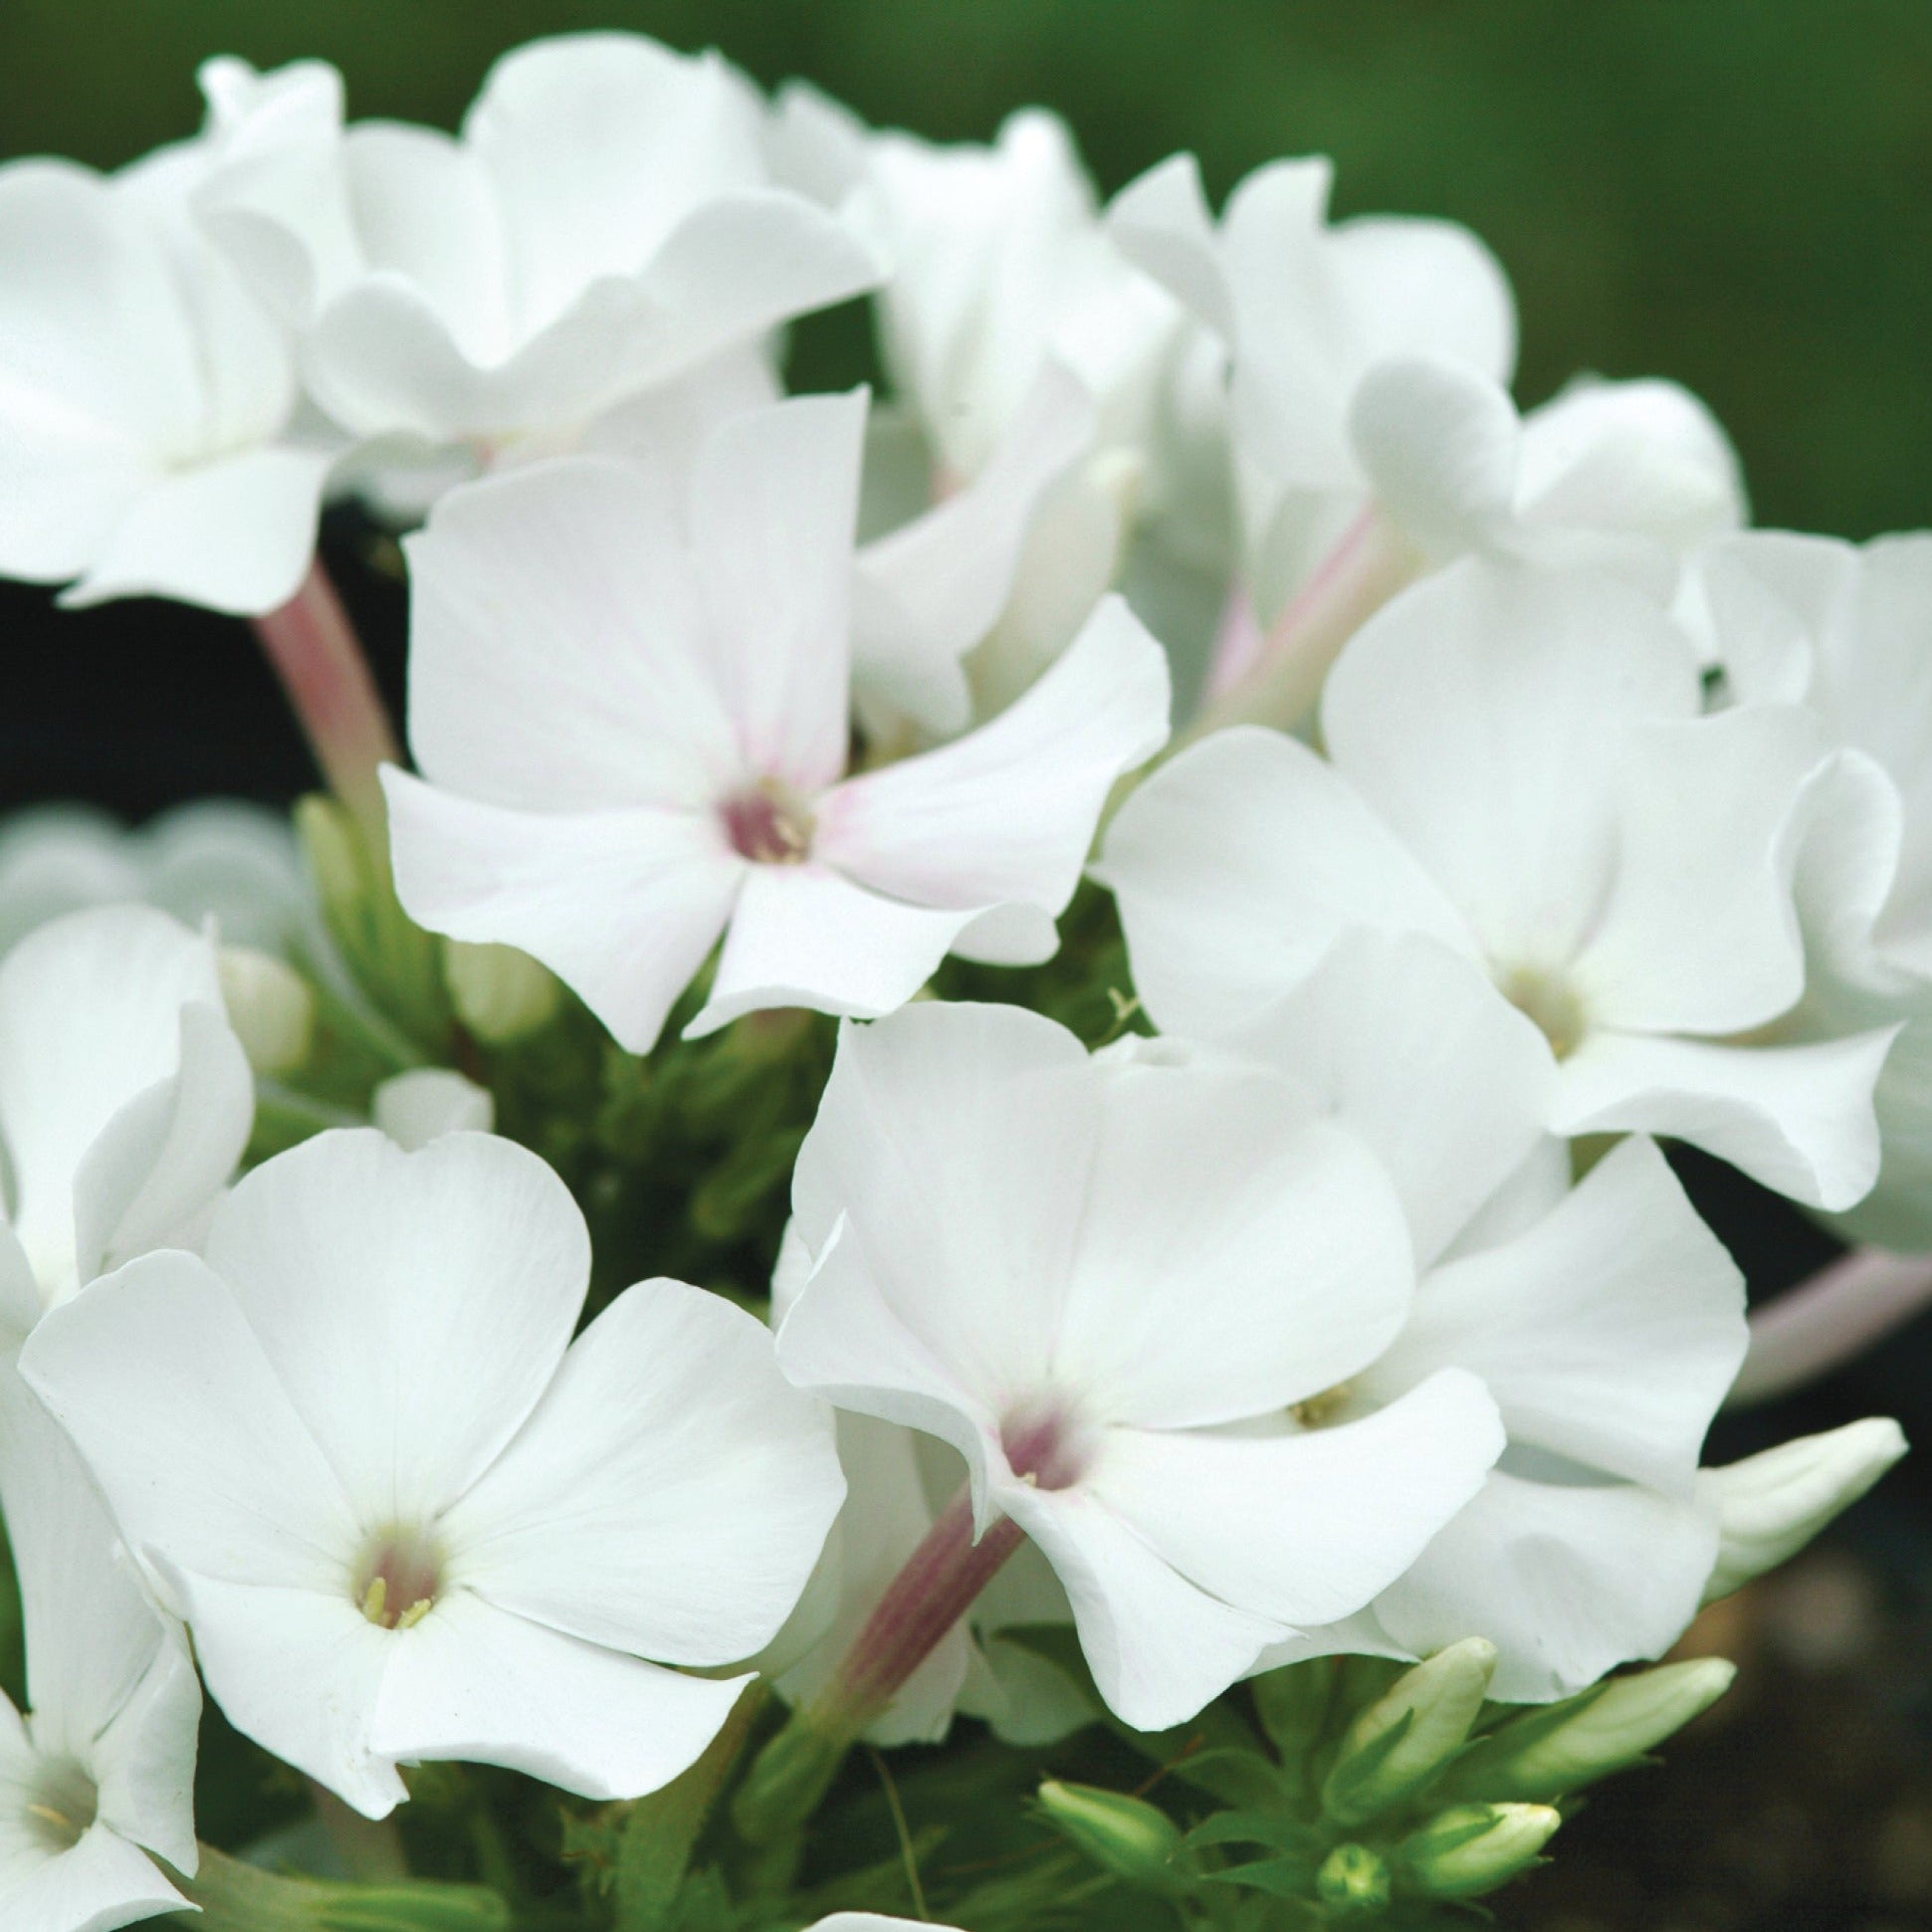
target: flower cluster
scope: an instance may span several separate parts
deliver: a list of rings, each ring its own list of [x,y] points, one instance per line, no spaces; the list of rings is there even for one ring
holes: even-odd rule
[[[283,826],[212,805],[131,836],[85,815],[36,815],[0,836],[0,1493],[24,1605],[28,1712],[0,1712],[0,1917],[23,1932],[100,1932],[193,1905],[211,1928],[499,1926],[513,1907],[618,1932],[887,1928],[904,1908],[995,1932],[1124,1886],[1234,1928],[1243,1885],[1334,1917],[1477,1896],[1534,1859],[1572,1792],[1665,1737],[1729,1681],[1698,1665],[1604,1680],[1671,1649],[1699,1609],[1795,1551],[1903,1452],[1882,1418],[1709,1468],[1703,1439],[1732,1390],[1769,1377],[1736,1269],[1658,1146],[1692,1145],[1863,1240],[1932,1247],[1932,537],[1869,545],[1747,530],[1737,461],[1707,410],[1670,382],[1586,380],[1519,414],[1509,284],[1477,239],[1441,221],[1329,218],[1325,161],[1265,165],[1215,215],[1185,155],[1100,205],[1058,120],[1022,111],[986,146],[938,147],[632,35],[539,41],[500,61],[458,132],[350,121],[332,69],[209,63],[202,131],[111,176],[45,159],[0,165],[0,569],[86,603],[156,593],[253,619],[332,788]],[[903,1856],[830,1877],[800,1855],[855,1747],[942,1741],[961,1714],[989,1725],[1009,1766],[1072,1768],[1094,1725],[1189,1770],[1184,1812],[1052,1778],[1029,1865],[929,1897],[890,1773]],[[407,761],[316,552],[323,502],[409,534]],[[203,1685],[226,1740],[305,1776],[336,1846],[198,1846],[192,1794]],[[785,393],[783,325],[858,297],[873,305],[884,395]],[[1880,1252],[1805,1316],[1813,1358],[1932,1288],[1925,1264]],[[419,1879],[372,1825],[407,1801],[463,1828]]]

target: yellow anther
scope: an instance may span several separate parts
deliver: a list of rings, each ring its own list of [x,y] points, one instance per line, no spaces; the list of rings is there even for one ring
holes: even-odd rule
[[[425,1617],[433,1606],[433,1599],[423,1598],[410,1605],[399,1617],[395,1627],[400,1630],[407,1630],[413,1627]]]
[[[27,1815],[44,1823],[64,1833],[77,1832],[75,1822],[53,1807],[37,1803],[29,1803],[25,1808]]]
[[[387,1625],[387,1580],[379,1574],[371,1579],[361,1602],[362,1614],[371,1622],[380,1625]]]

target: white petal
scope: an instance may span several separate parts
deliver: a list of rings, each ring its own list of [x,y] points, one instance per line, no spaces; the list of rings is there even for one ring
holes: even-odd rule
[[[1093,399],[1077,378],[1057,362],[1047,362],[982,472],[936,506],[858,552],[854,613],[854,672],[862,702],[910,719],[934,737],[950,736],[967,724],[970,700],[960,659],[992,629],[1010,595],[1038,506],[1048,490],[1091,446],[1097,421]]]
[[[365,1817],[382,1818],[408,1796],[392,1760],[373,1746],[371,1736],[384,1680],[409,1633],[386,1629],[366,1617],[345,1588],[327,1592],[223,1582],[198,1574],[177,1579],[209,1691],[233,1726],[297,1769],[313,1777]]]
[[[633,1799],[658,1790],[695,1762],[723,1725],[749,1678],[716,1681],[689,1677],[578,1639],[495,1607],[469,1591],[449,1595],[398,1640],[382,1682],[371,1731],[372,1746],[385,1757],[411,1762],[454,1759],[506,1766],[552,1786],[595,1800]]]
[[[546,965],[577,993],[629,1052],[647,1052],[677,997],[700,967],[728,922],[746,868],[729,849],[719,821],[707,815],[640,810],[550,816],[462,801],[392,769],[384,770],[398,896],[410,916],[430,929],[458,939],[514,945]]]
[[[112,1721],[95,1743],[93,1757],[99,1784],[99,1817],[118,1834],[163,1856],[176,1870],[192,1875],[200,1859],[194,1820],[194,1792],[199,1730],[203,1712],[201,1685],[184,1630],[170,1622],[158,1653]],[[131,1560],[122,1553],[120,1560],[131,1568]]]
[[[1426,218],[1378,216],[1353,219],[1336,225],[1331,238],[1344,314],[1377,360],[1403,353],[1425,353],[1462,363],[1502,383],[1509,381],[1516,357],[1516,326],[1513,298],[1502,266],[1478,236],[1454,223]]]
[[[1477,1493],[1505,1443],[1494,1405],[1475,1377],[1451,1368],[1363,1420],[1272,1436],[1110,1430],[1083,1486],[1133,1533],[1195,1586],[1254,1613],[1293,1625],[1328,1622],[1359,1610],[1398,1578],[1450,1518]]]
[[[130,1546],[178,1569],[243,1583],[272,1583],[339,1593],[345,1606],[359,1529],[336,1477],[305,1428],[228,1289],[197,1256],[169,1251],[143,1256],[85,1289],[42,1321],[22,1355],[21,1372],[79,1447]]]
[[[1458,1365],[1483,1378],[1513,1439],[1683,1497],[1690,1492],[1705,1431],[1736,1375],[1748,1342],[1742,1276],[1699,1217],[1652,1143],[1633,1139],[1615,1148],[1548,1217],[1510,1244],[1448,1263],[1424,1279],[1405,1333],[1364,1381],[1377,1395],[1407,1388],[1444,1365]]]
[[[1302,1090],[1259,1068],[1111,1064],[1052,1368],[1108,1420],[1148,1429],[1187,1428],[1239,1420],[1316,1395],[1364,1368],[1394,1339],[1406,1314],[1414,1275],[1401,1207],[1381,1168],[1363,1144],[1311,1116]]]
[[[107,1824],[97,1824],[69,1850],[47,1858],[9,1882],[0,1879],[0,1908],[17,1932],[108,1932],[185,1908],[188,1903],[145,1854],[114,1832]]]
[[[404,1150],[413,1152],[452,1132],[490,1133],[495,1126],[495,1100],[490,1091],[453,1070],[440,1068],[413,1068],[379,1083],[371,1098],[372,1123]]]
[[[204,1247],[210,1266],[226,1283],[294,1409],[329,1462],[365,1528],[430,1521],[469,1488],[531,1415],[561,1361],[588,1286],[590,1254],[584,1219],[564,1184],[538,1157],[509,1141],[473,1134],[448,1135],[410,1154],[374,1128],[322,1133],[251,1172],[218,1208]]]
[[[1219,1041],[1278,1067],[1309,1086],[1344,1126],[1367,1143],[1389,1171],[1406,1211],[1418,1261],[1432,1261],[1529,1156],[1541,1139],[1556,1075],[1544,1039],[1472,964],[1428,938],[1346,933],[1300,986]]]
[[[412,750],[429,781],[487,803],[558,812],[641,806],[708,807],[740,769],[733,726],[705,660],[701,613],[669,476],[606,457],[549,462],[482,481],[442,500],[424,532],[406,540],[412,588],[409,725]]]
[[[1470,950],[1465,927],[1424,871],[1334,768],[1296,741],[1254,727],[1215,734],[1155,772],[1131,795],[1109,827],[1094,876],[1115,891],[1138,992],[1163,1030],[1207,1037],[1247,1019],[1305,976],[1339,935],[1353,927],[1430,934],[1460,952]]]
[[[1622,1131],[1681,1138],[1737,1166],[1763,1183],[1804,1203],[1835,1210],[1850,1206],[1867,1192],[1879,1172],[1880,1142],[1871,1096],[1895,1033],[1889,1028],[1815,1043],[1789,1046],[1741,1046],[1601,1031],[1561,1066],[1554,1129],[1569,1136]]]
[[[595,1643],[678,1663],[713,1666],[749,1656],[771,1638],[798,1600],[844,1494],[827,1411],[785,1384],[764,1327],[721,1297],[667,1279],[629,1288],[579,1338],[525,1430],[445,1521],[463,1581],[499,1607]]]
[[[867,396],[862,390],[847,396],[802,397],[723,423],[700,453],[692,483],[692,548],[704,600],[716,673],[750,769],[813,794],[842,773],[847,753],[853,554]]]
[[[944,747],[849,780],[825,796],[814,853],[868,887],[918,904],[966,909],[1020,903],[1057,916],[1074,892],[1106,797],[1119,776],[1151,756],[1167,737],[1170,690],[1165,654],[1120,599],[1106,601],[1063,657],[1032,689],[993,721]]]
[[[61,599],[68,606],[86,606],[120,597],[156,595],[234,615],[261,616],[293,598],[314,559],[322,494],[332,461],[328,453],[280,446],[249,449],[218,457],[168,477],[131,504],[83,576]]]
[[[90,1151],[123,1107],[177,1074],[181,1055],[181,1009],[192,1001],[222,1010],[213,946],[170,919],[145,907],[123,906],[86,910],[45,926],[14,949],[0,967],[0,1116],[12,1170],[15,1228],[50,1288],[75,1258],[76,1183]],[[156,1155],[166,1141],[164,1117],[149,1110]]]
[[[1622,583],[1581,572],[1545,573],[1470,558],[1419,583],[1388,604],[1353,637],[1329,677],[1322,708],[1323,731],[1333,761],[1454,901],[1496,963],[1505,967],[1562,965],[1590,932],[1614,875],[1625,721],[1651,717],[1695,717],[1700,704],[1697,661],[1690,644],[1648,600]]]
[[[1380,1619],[1417,1657],[1471,1634],[1487,1636],[1501,1652],[1491,1694],[1508,1702],[1542,1702],[1581,1691],[1619,1663],[1657,1658],[1676,1641],[1694,1614],[1716,1547],[1714,1513],[1627,1483],[1594,1486],[1532,1480],[1499,1471],[1376,1606]]]
[[[1263,1648],[1287,1634],[1280,1623],[1227,1605],[1186,1581],[1106,1507],[1078,1489],[1047,1493],[1027,1491],[1012,1499],[1012,1514],[1043,1551],[1068,1595],[1086,1659],[1102,1696],[1118,1717],[1140,1730],[1156,1731],[1191,1718],[1231,1683],[1246,1674]]]
[[[1196,157],[1182,152],[1156,165],[1123,189],[1108,207],[1107,228],[1129,259],[1159,282],[1225,341],[1234,338],[1234,319]]]
[[[707,1003],[684,1031],[687,1038],[701,1037],[749,1011],[779,1007],[801,1007],[847,1016],[874,1017],[893,1012],[913,998],[983,908],[932,909],[878,893],[817,862],[795,865],[751,865],[742,868],[743,880]]]

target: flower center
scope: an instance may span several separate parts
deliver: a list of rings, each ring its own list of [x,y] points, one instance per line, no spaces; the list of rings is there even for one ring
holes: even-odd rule
[[[1339,1419],[1348,1409],[1353,1399],[1353,1385],[1345,1381],[1291,1405],[1288,1412],[1295,1421],[1305,1428],[1313,1429],[1325,1426]]]
[[[1557,1059],[1563,1060],[1578,1047],[1589,1027],[1582,1002],[1568,979],[1530,966],[1516,966],[1499,975],[1497,982],[1505,997],[1537,1025],[1546,1036]]]
[[[768,864],[792,864],[802,862],[809,854],[816,821],[807,799],[778,778],[765,778],[725,802],[719,810],[734,850],[750,861]]]
[[[383,1628],[409,1630],[433,1609],[442,1585],[443,1553],[433,1539],[419,1529],[392,1526],[371,1540],[362,1562],[355,1567],[351,1594],[367,1620]]]
[[[99,1805],[96,1784],[80,1764],[71,1759],[45,1760],[29,1789],[23,1809],[30,1833],[49,1850],[62,1853],[76,1845],[95,1822]]]
[[[1062,1490],[1075,1484],[1085,1472],[1092,1445],[1085,1430],[1060,1403],[1034,1398],[1015,1405],[1001,1421],[1000,1435],[1001,1447],[1014,1474],[1044,1490]]]

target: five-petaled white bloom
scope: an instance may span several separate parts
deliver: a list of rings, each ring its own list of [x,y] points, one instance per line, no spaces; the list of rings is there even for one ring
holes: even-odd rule
[[[192,1792],[201,1704],[200,1688],[182,1631],[152,1606],[73,1450],[10,1366],[0,1368],[0,1497],[20,1586],[27,1657],[28,1709],[24,1716],[0,1695],[0,1915],[10,1932],[108,1932],[186,1904],[149,1852],[191,1877],[198,1865]]]
[[[1379,216],[1327,222],[1331,167],[1323,158],[1281,161],[1261,167],[1236,188],[1217,227],[1209,213],[1194,158],[1181,154],[1150,171],[1114,201],[1109,224],[1120,245],[1215,330],[1230,351],[1230,404],[1253,608],[1264,625],[1295,614],[1297,593],[1327,594],[1327,579],[1349,571],[1382,596],[1405,576],[1471,551],[1559,566],[1585,564],[1623,574],[1667,595],[1683,550],[1742,519],[1736,456],[1704,406],[1674,383],[1582,381],[1520,420],[1507,388],[1516,351],[1513,300],[1500,267],[1472,234],[1447,222]]]
[[[1849,749],[1842,833],[1799,877],[1799,906],[1808,944],[1808,981],[1804,1000],[1781,1031],[1795,1041],[1855,1028],[1906,1022],[1881,1074],[1875,1096],[1884,1154],[1876,1186],[1841,1218],[1846,1233],[1907,1251],[1932,1248],[1932,537],[1921,534],[1879,539],[1861,548],[1831,538],[1755,531],[1715,542],[1696,558],[1689,603],[1732,697],[1741,703],[1803,703],[1821,722],[1826,742]]]
[[[1058,1573],[1099,1691],[1126,1721],[1152,1730],[1186,1718],[1294,1630],[1350,1614],[1396,1579],[1480,1484],[1503,1444],[1495,1407],[1472,1375],[1446,1368],[1360,1423],[1274,1434],[1252,1425],[1330,1391],[1379,1357],[1406,1320],[1414,1281],[1407,1234],[1392,1185],[1363,1144],[1321,1119],[1298,1087],[1265,1069],[1093,1059],[1063,1027],[1019,1008],[955,1004],[914,1006],[868,1028],[850,1027],[794,1176],[794,1216],[813,1269],[779,1331],[778,1358],[790,1379],[848,1408],[934,1433],[965,1456],[978,1533],[1010,1517]]]
[[[204,218],[258,291],[301,332],[305,374],[316,401],[352,432],[495,460],[523,445],[566,446],[603,410],[757,345],[777,324],[871,287],[880,270],[856,238],[805,197],[772,187],[765,159],[764,107],[748,80],[715,54],[687,58],[635,34],[589,33],[533,42],[498,61],[458,134],[384,121],[341,126],[340,89],[294,108],[262,96],[260,81],[239,62],[213,62],[204,78],[244,150],[208,188]]]
[[[589,1797],[633,1797],[661,1786],[694,1760],[723,1723],[747,1678],[702,1679],[662,1665],[725,1666],[760,1648],[792,1610],[843,1494],[827,1415],[780,1377],[764,1328],[718,1296],[665,1279],[631,1287],[572,1344],[590,1267],[583,1217],[559,1180],[532,1153],[483,1135],[451,1134],[410,1155],[372,1129],[326,1133],[253,1171],[216,1209],[201,1257],[155,1252],[97,1282],[41,1324],[21,1370],[80,1448],[129,1544],[162,1581],[190,1627],[209,1688],[236,1726],[372,1817],[404,1798],[397,1762],[457,1757],[506,1764]]]
[[[506,942],[536,957],[573,987],[628,1049],[645,1050],[722,934],[725,942],[697,1033],[757,1007],[794,1006],[873,1016],[911,999],[947,954],[1016,965],[1048,958],[1110,786],[1164,741],[1169,687],[1161,649],[1118,603],[1105,603],[1050,674],[994,721],[935,751],[847,777],[855,624],[854,532],[865,396],[801,398],[728,421],[704,445],[687,489],[658,469],[606,459],[570,458],[492,480],[448,501],[410,550],[416,590],[409,735],[425,780],[387,771],[398,894],[420,924],[462,940]]]
[[[40,582],[74,581],[67,603],[154,593],[232,613],[263,614],[291,598],[312,561],[322,490],[342,440],[305,411],[294,346],[285,327],[251,293],[199,226],[195,207],[223,153],[222,129],[215,125],[107,177],[67,161],[24,159],[0,167],[0,574]]]
[[[1447,1366],[1477,1375],[1500,1410],[1510,1444],[1476,1496],[1373,1605],[1333,1628],[1308,1631],[1264,1656],[1266,1666],[1335,1649],[1418,1657],[1474,1633],[1498,1646],[1495,1695],[1516,1702],[1576,1692],[1621,1662],[1662,1654],[1693,1616],[1718,1561],[1720,1513],[1698,1472],[1701,1440],[1740,1364],[1746,1343],[1742,1278],[1648,1140],[1626,1140],[1571,1190],[1566,1148],[1543,1132],[1556,1074],[1538,1036],[1467,962],[1430,937],[1344,935],[1303,982],[1215,1044],[1283,1071],[1380,1156],[1404,1206],[1420,1279],[1406,1323],[1377,1358],[1298,1413],[1302,1426],[1322,1428],[1370,1414]],[[1157,1039],[1127,1049],[1145,1058],[1207,1050]]]
[[[1807,975],[1793,883],[1820,838],[1845,836],[1861,800],[1811,715],[1771,704],[1703,717],[1697,652],[1649,598],[1613,579],[1585,572],[1544,573],[1468,559],[1401,594],[1355,636],[1329,678],[1320,718],[1329,761],[1281,734],[1247,727],[1209,737],[1146,782],[1113,822],[1099,871],[1119,899],[1138,990],[1163,1029],[1212,1037],[1302,979],[1338,935],[1353,927],[1427,934],[1481,964],[1504,995],[1541,1029],[1557,1068],[1546,1125],[1560,1135],[1645,1131],[1690,1140],[1803,1202],[1842,1209],[1870,1187],[1880,1153],[1870,1097],[1892,1032],[1840,1030],[1797,1046],[1755,1039],[1798,1006]],[[1856,891],[1845,878],[1822,882],[1822,893]]]
[[[214,944],[147,906],[111,906],[70,914],[37,929],[0,962],[0,1122],[11,1182],[6,1225],[0,1229],[0,1346],[15,1348],[48,1308],[104,1271],[153,1246],[189,1240],[242,1155],[253,1120],[254,1086],[245,1054],[225,1015]]]

